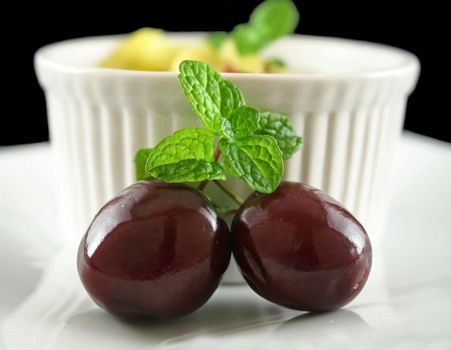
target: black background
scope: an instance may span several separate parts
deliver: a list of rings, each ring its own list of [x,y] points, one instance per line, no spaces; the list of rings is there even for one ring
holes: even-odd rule
[[[26,22],[16,21],[21,28],[9,29],[4,41],[7,50],[2,50],[3,72],[13,78],[3,101],[6,113],[2,118],[4,124],[0,129],[0,145],[36,142],[48,139],[44,96],[37,83],[33,67],[33,55],[38,48],[48,43],[76,37],[125,33],[147,26],[176,31],[230,30],[238,23],[246,22],[251,11],[260,1],[213,0],[209,1],[120,2],[120,6],[105,2],[101,7],[99,3],[61,3],[46,8],[42,3],[35,9],[27,5],[26,10],[33,14]],[[390,1],[296,1],[301,14],[301,18],[297,33],[343,37],[378,42],[400,47],[414,53],[419,57],[422,67],[419,83],[409,101],[404,128],[450,142],[451,130],[448,126],[449,110],[446,103],[450,98],[446,96],[449,89],[446,79],[449,75],[450,65],[447,55],[449,39],[446,35],[445,10],[424,2]],[[26,34],[19,34],[18,29],[24,30]]]

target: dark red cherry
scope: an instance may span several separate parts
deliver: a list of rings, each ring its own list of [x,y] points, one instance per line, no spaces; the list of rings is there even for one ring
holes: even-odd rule
[[[146,181],[142,181],[128,187],[104,206],[95,217],[81,242],[78,255],[78,268],[81,281],[92,298],[99,306],[118,316],[126,318],[146,317],[158,319],[178,317],[194,311],[204,304],[210,297],[218,286],[229,263],[231,252],[231,239],[228,227],[205,197],[198,191],[185,185]]]
[[[235,217],[232,225],[233,253],[244,277],[250,286],[261,296],[272,302],[291,308],[307,311],[327,311],[337,309],[349,303],[363,288],[371,268],[372,251],[369,239],[362,225],[345,209],[335,200],[318,190],[300,183],[283,182],[273,194],[252,194],[241,207]]]

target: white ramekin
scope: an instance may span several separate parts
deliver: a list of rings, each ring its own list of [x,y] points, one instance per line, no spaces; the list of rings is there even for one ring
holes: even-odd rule
[[[374,242],[380,234],[389,192],[389,185],[394,152],[402,127],[407,99],[417,81],[420,64],[414,55],[399,49],[377,44],[335,38],[313,37],[296,35],[282,39],[265,51],[266,56],[283,58],[293,70],[300,72],[295,74],[246,74],[230,73],[224,74],[242,89],[248,103],[262,109],[283,112],[289,115],[298,133],[304,136],[304,148],[286,163],[285,178],[307,183],[323,190],[343,203],[366,227]],[[35,65],[39,81],[45,91],[52,144],[58,161],[62,220],[70,240],[78,240],[99,208],[116,193],[134,181],[133,155],[138,148],[151,146],[174,130],[198,124],[178,84],[176,72],[146,72],[99,68],[94,65],[117,44],[120,36],[76,39],[49,45],[40,49],[35,56]],[[199,40],[203,34],[197,33],[172,34],[173,39],[183,42]],[[232,181],[231,185],[245,197],[247,190],[239,182]]]

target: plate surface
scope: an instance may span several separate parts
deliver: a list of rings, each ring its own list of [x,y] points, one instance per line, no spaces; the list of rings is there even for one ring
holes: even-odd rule
[[[376,237],[374,264],[369,282],[359,297],[344,309],[331,313],[312,315],[282,308],[265,301],[244,286],[225,286],[220,288],[206,305],[194,314],[172,322],[139,324],[122,323],[96,307],[87,296],[80,284],[75,267],[75,246],[65,245],[61,239],[64,226],[55,216],[56,210],[52,159],[49,144],[0,148],[0,349],[12,350],[33,349],[94,349],[98,350],[167,348],[172,349],[237,349],[246,348],[271,349],[284,347],[291,349],[451,349],[451,343],[451,189],[451,146],[413,134],[404,134],[397,158],[396,177],[387,228],[383,234]]]

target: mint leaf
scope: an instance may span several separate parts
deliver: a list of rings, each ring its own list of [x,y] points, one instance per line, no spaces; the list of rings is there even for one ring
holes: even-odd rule
[[[201,119],[206,128],[215,133],[220,133],[221,118],[220,114],[221,96],[219,84],[223,79],[217,72],[208,65],[204,64],[197,64],[193,61],[183,61],[179,67],[180,72],[179,77],[179,81],[187,98],[191,105],[194,111]]]
[[[244,98],[239,88],[229,81],[224,80],[219,83],[221,94],[221,103],[220,108],[221,112],[221,116],[225,118],[229,118],[234,110],[245,104]]]
[[[145,170],[148,157],[153,150],[151,149],[140,149],[136,152],[134,160],[135,166],[135,176],[137,181],[149,178],[149,174],[147,174]]]
[[[297,136],[294,129],[290,123],[288,118],[285,114],[270,112],[262,112],[260,115],[259,127],[255,134],[273,136],[276,140],[285,160],[289,159],[294,153],[302,147],[303,138]]]
[[[261,50],[263,47],[267,45],[267,41],[260,35],[259,31],[255,29],[247,24],[242,24],[236,26],[231,33],[234,40],[239,53],[243,56],[255,53]]]
[[[220,165],[215,162],[208,162],[204,160],[187,159],[179,161],[177,163],[161,165],[151,170],[150,174],[156,178],[169,183],[192,182],[196,182],[206,180],[225,180],[225,175]]]
[[[191,105],[194,111],[200,118],[207,129],[217,135],[224,135],[226,128],[224,128],[224,123],[223,119],[228,117],[233,110],[244,104],[244,99],[240,91],[236,86],[229,82],[225,81],[223,77],[211,67],[204,63],[196,61],[183,61],[180,65],[179,81],[187,98]]]
[[[251,135],[259,128],[259,115],[260,113],[258,109],[246,106],[241,106],[233,112],[230,118],[232,129],[236,138],[240,138]]]
[[[262,135],[249,136],[235,141],[220,139],[220,148],[223,154],[226,169],[233,175],[237,176],[244,180],[252,189],[265,193],[271,193],[276,189],[281,180],[283,173],[283,161],[281,152],[276,141],[272,136]]]
[[[220,131],[223,136],[229,139],[234,138],[234,134],[232,128],[232,126],[230,120],[223,118],[222,118],[220,126]]]
[[[295,31],[299,21],[299,14],[295,5],[291,0],[266,0],[254,9],[250,17],[249,23],[236,26],[232,31],[232,35],[238,50],[241,55],[247,55],[255,53],[267,46],[270,42]]]
[[[154,177],[167,182],[188,182],[219,179],[224,179],[225,177],[219,165],[213,161],[214,145],[214,137],[212,133],[205,129],[192,128],[180,130],[167,137],[157,144],[147,159],[146,168],[146,172]]]
[[[288,66],[287,65],[286,62],[279,58],[272,58],[267,60],[268,64],[284,68]]]
[[[172,163],[179,160],[194,159],[200,159],[208,161],[213,161],[214,143],[214,137],[212,133],[204,129],[198,128],[186,128],[175,132],[158,143],[154,148],[147,162],[146,168],[148,171],[152,168],[164,164]]]
[[[228,34],[225,32],[211,32],[207,37],[207,41],[210,45],[211,46],[216,49],[219,49],[227,38],[228,38]]]
[[[269,42],[291,33],[296,29],[299,21],[299,14],[295,5],[291,0],[267,0],[255,8],[250,17],[250,26],[258,32],[263,41]]]

